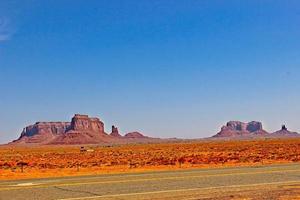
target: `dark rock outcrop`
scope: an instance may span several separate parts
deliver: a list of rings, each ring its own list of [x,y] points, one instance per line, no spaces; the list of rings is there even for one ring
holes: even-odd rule
[[[268,135],[268,131],[267,133],[264,129],[263,131],[262,123],[260,122],[253,121],[248,123],[244,123],[239,121],[231,121],[226,124],[227,125],[222,127],[220,132],[216,135],[213,137],[242,137],[257,136],[261,136]]]
[[[117,127],[113,126],[112,127],[112,133],[111,131],[110,136],[121,138],[122,137],[119,133],[119,131]]]

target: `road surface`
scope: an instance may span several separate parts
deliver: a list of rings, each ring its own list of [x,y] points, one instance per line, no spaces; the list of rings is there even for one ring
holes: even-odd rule
[[[179,200],[215,199],[300,199],[300,164],[284,164],[259,167],[248,167],[196,170],[175,171],[161,172],[154,172],[134,174],[125,174],[61,178],[15,181],[4,181],[0,182],[0,200],[49,200],[99,200],[116,199],[120,200],[125,199],[133,200],[134,199],[151,200],[155,199],[159,200],[166,199],[170,200],[181,199]]]

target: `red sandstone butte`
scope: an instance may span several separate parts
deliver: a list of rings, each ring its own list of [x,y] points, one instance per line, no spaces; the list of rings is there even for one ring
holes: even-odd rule
[[[119,131],[117,127],[113,126],[112,127],[112,133],[111,131],[110,136],[117,137],[117,138],[121,138],[122,137],[119,133]]]
[[[226,124],[226,125],[222,127],[220,132],[216,135],[213,137],[240,137],[259,136],[264,136],[269,134],[268,132],[263,129],[262,124],[263,123],[254,121],[248,123],[244,123],[239,121],[231,121]]]
[[[262,137],[266,138],[271,137],[275,137],[279,138],[284,137],[299,137],[300,135],[296,132],[291,132],[287,129],[285,125],[283,125],[281,130],[278,131],[273,133],[269,133],[263,129],[262,123],[260,122],[253,121],[248,123],[244,123],[239,121],[231,121],[226,124],[226,125],[222,127],[220,132],[213,136],[215,138],[251,138]]]
[[[143,138],[149,138],[139,134],[130,134],[127,136],[122,137],[119,133],[118,129],[114,125],[112,128],[112,132],[110,135],[106,133],[104,127],[104,123],[100,119],[96,118],[91,118],[87,115],[76,114],[72,119],[71,122],[38,122],[25,128],[22,132],[20,137],[16,140],[10,144],[52,144],[56,145],[83,144],[89,144],[112,143],[122,143],[126,142],[126,139],[130,139],[134,138],[138,139]]]

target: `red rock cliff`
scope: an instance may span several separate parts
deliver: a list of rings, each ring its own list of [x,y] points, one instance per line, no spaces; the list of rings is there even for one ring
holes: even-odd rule
[[[105,134],[104,123],[100,119],[96,118],[91,118],[87,115],[76,114],[72,119],[71,122],[38,122],[25,128],[21,134],[20,138],[12,142],[12,144],[33,144],[31,143],[40,144],[59,144],[63,145],[70,144],[87,144],[120,143],[124,143],[127,139],[131,141],[136,141],[133,139],[147,139],[151,140],[153,138],[146,137],[141,134],[136,132],[130,133],[123,137],[119,133],[118,128],[114,126],[112,128],[112,132],[109,136],[106,132]]]
[[[21,132],[21,137],[28,136],[33,136],[37,134],[51,134],[56,135],[65,133],[70,127],[71,123],[67,122],[37,122],[36,124],[28,126],[29,127],[24,128],[22,134]]]
[[[51,144],[92,144],[102,142],[108,140],[109,136],[105,133],[104,128],[104,123],[97,118],[91,118],[87,115],[81,115],[77,114],[73,117],[71,122],[38,122],[25,128],[21,134],[20,138],[13,142],[18,143],[28,143]]]
[[[268,134],[264,129],[263,131],[262,123],[253,121],[248,123],[244,123],[239,121],[231,121],[226,124],[227,125],[222,127],[220,132],[216,135],[213,137],[236,137],[253,136],[266,135]]]
[[[70,130],[77,131],[91,131],[93,132],[104,133],[104,123],[97,118],[89,118],[89,116],[87,115],[83,115],[77,114],[72,118]]]

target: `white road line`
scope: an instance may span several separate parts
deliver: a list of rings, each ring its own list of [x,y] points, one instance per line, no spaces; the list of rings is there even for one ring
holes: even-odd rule
[[[285,173],[296,172],[300,172],[300,168],[299,170],[289,170],[281,171],[283,170],[273,171],[266,171],[254,172],[250,172],[223,174],[214,174],[206,175],[188,176],[184,176],[156,178],[150,178],[136,179],[120,180],[104,181],[90,182],[70,183],[64,183],[49,185],[41,185],[24,187],[21,189],[41,188],[43,188],[55,186],[71,186],[88,185],[103,184],[122,183],[136,182],[147,181],[169,180],[175,180],[191,178],[195,178],[212,177],[231,176],[240,175],[268,174],[276,173],[280,173],[284,172]],[[13,187],[9,187],[7,188],[0,188],[0,191],[7,190],[14,190],[18,188]]]
[[[28,183],[21,183],[14,185],[11,186],[21,187],[25,187],[32,186],[41,185],[38,183],[26,182]]]
[[[231,171],[236,172],[234,171],[248,170],[252,170],[275,169],[279,169],[283,167],[293,167],[298,165],[300,168],[300,164],[297,164],[293,163],[291,164],[284,164],[280,165],[280,164],[276,165],[252,166],[231,167],[220,168],[200,169],[194,169],[190,170],[188,169],[180,170],[166,171],[168,170],[162,171],[156,171],[148,172],[137,174],[127,174],[129,173],[119,174],[100,175],[96,175],[96,177],[87,177],[89,176],[84,177],[64,178],[58,180],[83,180],[88,179],[88,180],[92,179],[109,178],[130,177],[138,177],[156,175],[163,175],[167,174],[169,175],[181,173],[179,174],[187,174],[211,172],[218,172]]]
[[[118,194],[112,195],[92,196],[82,197],[70,198],[56,199],[59,200],[76,200],[95,199],[107,198],[120,197],[133,196],[142,195],[155,194],[159,194],[175,192],[185,192],[203,190],[217,189],[228,188],[247,187],[263,186],[270,185],[290,184],[295,183],[300,183],[300,181],[284,181],[286,182],[282,182],[262,183],[254,184],[238,185],[224,186],[212,187],[198,188],[180,189],[172,190],[152,191],[148,192],[132,193]]]

